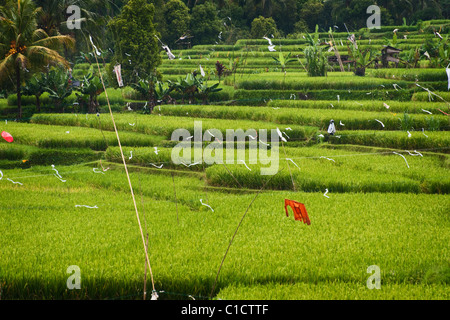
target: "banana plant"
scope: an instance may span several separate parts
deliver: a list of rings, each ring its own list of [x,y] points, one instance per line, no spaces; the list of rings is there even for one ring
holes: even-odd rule
[[[173,82],[169,80],[168,79],[169,87],[173,89],[171,90],[175,90],[177,91],[181,94],[182,98],[182,103],[184,104],[185,103],[185,99],[188,98],[190,104],[194,99],[194,97],[198,90],[199,81],[194,73],[188,73],[183,80],[183,78],[180,78],[178,82]]]
[[[86,97],[88,98],[88,113],[94,113],[99,106],[98,99],[99,95],[104,92],[104,88],[102,83],[99,77],[92,74],[87,74],[89,75],[85,75],[83,80],[81,83],[79,91]]]
[[[279,55],[279,57],[278,58],[274,57],[271,57],[275,60],[276,64],[280,65],[283,73],[284,71],[285,73],[286,66],[288,63],[297,61],[295,60],[297,59],[290,59],[291,53],[290,53],[285,57],[283,53],[280,50]]]
[[[308,33],[305,38],[307,45],[303,51],[305,56],[306,62],[306,67],[308,76],[327,76],[327,68],[328,64],[327,59],[325,55],[321,46],[321,42],[319,38],[318,25],[316,25],[315,32],[313,36]]]
[[[40,97],[45,91],[45,78],[40,73],[39,77],[35,76],[26,82],[26,83],[22,90],[24,95],[33,96],[35,96],[36,100],[36,110],[37,112],[41,112],[41,108]]]
[[[155,95],[156,101],[158,104],[162,104],[161,103],[169,98],[170,98],[170,94],[173,90],[174,89],[173,87],[169,85],[165,85],[163,82],[159,81],[157,81],[157,85],[155,87]]]
[[[46,83],[45,89],[49,94],[50,99],[54,102],[56,109],[64,112],[65,108],[67,104],[66,98],[72,94],[72,88],[71,84],[70,73],[65,70],[59,68],[57,69],[53,69],[49,71],[44,80]]]
[[[148,102],[150,113],[151,113],[153,109],[157,102],[156,93],[156,87],[158,80],[156,75],[152,73],[146,78],[145,79],[141,79],[136,83],[131,84],[131,87],[141,94],[142,97]]]
[[[208,99],[210,94],[216,92],[218,92],[222,90],[222,88],[218,88],[219,84],[220,83],[216,83],[209,87],[207,81],[203,82],[204,81],[200,81],[198,88],[199,90],[199,94],[202,99],[204,104],[208,104]]]

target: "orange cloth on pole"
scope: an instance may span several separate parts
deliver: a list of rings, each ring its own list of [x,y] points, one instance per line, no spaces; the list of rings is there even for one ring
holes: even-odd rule
[[[306,209],[303,203],[298,202],[293,200],[285,199],[285,207],[286,215],[289,216],[288,209],[287,207],[290,206],[294,212],[294,216],[295,220],[303,221],[305,223],[309,225],[311,224],[310,220],[307,213]]]

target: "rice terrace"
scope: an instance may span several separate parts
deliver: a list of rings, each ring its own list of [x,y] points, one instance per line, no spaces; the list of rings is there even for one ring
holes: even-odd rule
[[[257,1],[198,2],[177,0],[81,1],[0,0],[0,249],[0,300],[449,300],[450,273],[450,18],[447,1],[428,1],[436,5],[406,7],[406,1],[360,1],[289,1],[296,9],[283,8],[280,1],[272,1],[272,10]],[[365,12],[372,4],[377,10]]]

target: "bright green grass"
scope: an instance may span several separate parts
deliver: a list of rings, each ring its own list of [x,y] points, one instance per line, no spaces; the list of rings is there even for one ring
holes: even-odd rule
[[[275,129],[280,125],[270,122],[260,122],[248,120],[222,120],[218,121],[214,119],[190,117],[185,117],[163,116],[158,113],[159,109],[156,107],[153,114],[149,115],[130,113],[118,114],[114,115],[115,123],[120,132],[129,131],[153,135],[160,135],[170,140],[173,132],[178,129],[186,129],[192,134],[194,133],[195,121],[201,121],[202,133],[209,129],[216,129],[221,131],[225,137],[226,130],[236,130],[240,129],[244,130],[253,129],[257,130],[264,129],[270,130]],[[98,128],[98,121],[95,115],[89,115],[87,119],[84,115],[78,117],[72,114],[40,114],[32,116],[31,123],[48,124],[62,126],[76,126]],[[293,138],[301,138],[310,137],[316,130],[316,128],[307,126],[291,125],[292,130],[291,133]],[[101,125],[104,130],[114,130],[111,118],[108,114],[101,114]]]
[[[394,83],[405,90],[410,84],[403,80],[388,79],[365,77],[358,77],[350,73],[330,72],[327,77],[313,77],[297,76],[298,73],[290,72],[286,74],[286,79],[283,72],[273,73],[268,72],[256,75],[246,75],[244,80],[236,81],[234,85],[240,89],[249,89],[253,90],[264,89],[302,90],[309,89],[332,89],[355,90],[368,90],[369,93],[372,90],[394,90]]]
[[[369,192],[446,193],[450,192],[450,179],[441,175],[449,169],[449,156],[426,153],[421,156],[411,151],[412,156],[405,150],[395,150],[406,158],[405,159],[387,149],[375,151],[360,152],[341,149],[335,150],[313,146],[315,147],[292,148],[288,147],[280,148],[278,158],[278,169],[283,170],[274,176],[262,176],[260,168],[267,168],[270,164],[261,164],[261,156],[256,164],[251,164],[248,153],[245,160],[248,168],[241,163],[235,162],[226,166],[218,164],[207,168],[206,173],[210,184],[221,186],[236,187],[240,185],[244,187],[258,189],[267,182],[267,188],[274,189],[294,189],[300,191],[315,192],[329,190],[329,192]]]
[[[403,298],[414,298],[415,294],[405,291],[410,286],[422,287],[430,270],[445,267],[450,257],[446,245],[449,241],[448,198],[440,195],[382,194],[337,194],[328,199],[320,193],[269,192],[260,194],[250,209],[232,245],[221,271],[216,291],[239,284],[250,288],[242,291],[239,299],[260,298],[260,294],[250,292],[254,286],[275,283],[289,285],[307,283],[325,284],[328,280],[338,282],[315,295],[319,299],[347,298],[346,290],[354,284],[364,287],[368,275],[365,271],[369,265],[380,265],[383,288],[395,287]],[[100,174],[93,173],[90,167],[56,167],[67,182],[63,183],[56,179],[50,167],[35,168],[27,171],[5,170],[0,185],[2,203],[1,226],[8,230],[0,235],[4,248],[0,254],[0,276],[4,299],[113,298],[142,298],[144,260],[143,249],[136,217],[123,170],[117,167]],[[242,215],[256,194],[230,194],[205,190],[203,180],[193,177],[175,176],[178,204],[178,221],[171,176],[149,174],[132,172],[131,177],[140,210],[142,226],[149,232],[149,252],[156,290],[162,290],[160,298],[174,298],[168,293],[176,293],[186,300],[191,295],[198,297],[208,297],[225,251]],[[284,215],[284,198],[305,202],[312,223],[309,227]],[[81,269],[82,291],[71,291],[66,289],[66,268],[77,264]],[[434,283],[436,290],[428,296],[434,299],[441,298],[446,284]],[[97,205],[99,209],[75,208],[76,204]],[[22,182],[23,186],[11,184],[6,178]],[[200,199],[212,206],[214,212],[200,203]]]
[[[449,291],[447,286],[432,284],[381,284],[380,290],[374,289],[368,289],[366,285],[362,282],[341,282],[332,280],[315,283],[297,283],[293,284],[275,283],[270,283],[252,286],[232,285],[221,290],[217,295],[217,299],[228,300],[335,300],[438,300],[447,300],[450,298]]]
[[[279,102],[272,102],[269,107],[222,106],[186,105],[169,105],[161,107],[161,113],[165,115],[183,117],[187,116],[191,117],[225,119],[249,119],[257,121],[265,121],[283,124],[287,124],[294,123],[298,125],[315,126],[321,128],[327,127],[332,118],[339,128],[349,130],[397,130],[402,128],[401,123],[403,114],[394,114],[384,107],[382,102],[377,103],[379,111],[358,111],[355,106],[354,110],[338,108],[340,104],[346,105],[348,102],[330,102],[322,103],[322,108],[318,109],[314,109],[314,101],[309,103],[310,108],[284,108],[284,103]],[[421,128],[428,130],[437,128],[443,130],[450,130],[450,123],[448,119],[445,115],[441,114],[430,115],[420,110],[421,114],[410,116],[410,122],[411,130],[421,130]],[[293,103],[294,106],[300,105],[309,106],[307,101]],[[374,119],[380,120],[384,126],[377,122]],[[274,108],[283,108],[280,110],[274,110]],[[434,121],[430,122],[432,116]],[[373,101],[368,104],[375,104]],[[340,126],[341,121],[344,125]],[[436,113],[434,106],[433,111]]]
[[[118,145],[117,139],[114,132],[106,130],[99,130],[104,125],[98,122],[98,118],[94,115],[90,115],[93,127],[97,123],[96,128],[87,128],[67,125],[55,126],[23,123],[9,122],[5,128],[14,138],[15,143],[22,144],[44,148],[90,148],[94,150],[105,150],[109,146]],[[127,131],[129,132],[121,132],[120,136],[122,145],[143,146],[152,146],[161,142],[163,137]],[[75,118],[77,117],[86,119],[86,115],[70,115]]]
[[[267,107],[278,108],[297,108],[318,109],[341,110],[373,111],[382,112],[401,113],[405,112],[409,113],[430,114],[425,111],[429,111],[433,115],[444,115],[438,109],[443,111],[448,110],[448,105],[443,102],[428,102],[383,100],[365,100],[361,102],[348,100],[341,101],[333,100],[274,100],[267,103]]]

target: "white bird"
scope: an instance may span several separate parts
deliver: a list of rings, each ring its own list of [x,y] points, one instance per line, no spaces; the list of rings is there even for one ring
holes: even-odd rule
[[[444,39],[443,38],[439,33],[440,32],[435,32],[435,35],[439,37],[440,39]]]
[[[433,113],[427,110],[422,109],[422,111],[423,111],[429,114],[431,114]]]
[[[340,125],[343,126],[345,126],[345,124],[343,124],[340,120]]]
[[[160,166],[158,166],[152,163],[150,163],[151,165],[159,169],[160,169],[164,166],[163,165],[162,163]]]
[[[328,195],[327,197],[328,190],[329,189],[325,189],[325,193],[323,195],[328,198],[330,197]]]
[[[428,139],[428,137],[424,132],[424,128],[422,128],[422,131],[423,135],[427,137]]]
[[[400,30],[396,28],[396,29],[393,30],[393,33],[395,33],[399,31]]]
[[[268,48],[270,52],[274,52],[277,51],[273,48],[275,48],[275,45],[269,45]]]
[[[158,149],[159,148],[155,147],[154,148],[155,152],[154,150],[155,154],[159,155],[158,154]]]
[[[130,151],[130,155],[129,160],[131,160],[133,156],[132,153],[132,151]]]
[[[391,107],[385,103],[382,104],[387,108],[385,109],[389,109]]]
[[[408,130],[407,132],[408,134],[408,138],[410,138],[412,136],[410,132]]]

